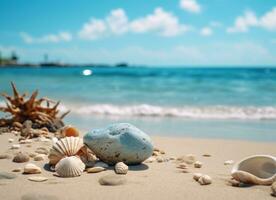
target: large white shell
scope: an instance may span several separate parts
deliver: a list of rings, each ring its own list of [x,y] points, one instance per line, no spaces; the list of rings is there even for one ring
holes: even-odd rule
[[[255,155],[248,157],[235,164],[232,169],[231,174],[234,179],[240,182],[251,184],[264,185],[271,185],[276,178],[276,158],[272,156],[268,155]]]
[[[84,170],[85,168],[85,166],[83,162],[78,157],[74,156],[69,156],[71,157],[66,157],[62,159],[56,164],[55,169],[56,173],[61,177],[73,177],[80,176]]]
[[[60,161],[63,158],[67,156],[73,156],[77,154],[79,150],[83,147],[83,139],[78,137],[65,137],[53,144],[53,146],[50,150],[49,157],[48,155],[50,165],[54,165]]]
[[[128,170],[128,166],[122,162],[118,162],[115,166],[115,172],[118,174],[127,174]]]

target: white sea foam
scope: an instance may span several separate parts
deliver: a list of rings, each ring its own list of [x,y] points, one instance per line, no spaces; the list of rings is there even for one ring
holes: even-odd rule
[[[123,106],[119,105],[107,104],[80,105],[68,104],[61,104],[59,107],[59,111],[63,113],[70,109],[72,114],[83,115],[99,115],[123,117],[129,116],[140,117],[177,117],[191,119],[244,119],[255,120],[272,119],[276,119],[276,107],[269,106],[261,107],[248,106],[244,107],[232,106],[200,106],[196,107],[194,106],[172,107],[164,107],[145,104]],[[0,101],[0,107],[5,105],[3,101]]]
[[[164,107],[156,106],[145,104],[137,105],[121,106],[109,104],[93,104],[95,105],[80,106],[78,107],[70,106],[72,113],[84,115],[89,115],[91,114],[96,115],[119,116],[125,117],[126,116],[136,116],[159,117],[177,117],[195,119],[251,119],[251,120],[255,119],[259,120],[264,119],[276,119],[276,107],[246,107],[224,106],[212,106],[192,107],[188,106],[180,107]]]

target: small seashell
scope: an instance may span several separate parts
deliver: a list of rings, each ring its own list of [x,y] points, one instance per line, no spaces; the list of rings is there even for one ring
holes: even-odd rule
[[[34,161],[43,161],[45,159],[46,155],[42,154],[39,154],[34,157]]]
[[[186,163],[181,163],[176,167],[182,169],[187,169],[188,167]]]
[[[20,148],[20,144],[13,144],[11,147],[11,149],[19,149]]]
[[[268,185],[270,185],[275,181],[276,177],[276,157],[268,155],[252,155],[254,156],[247,157],[241,161],[235,164],[232,169],[231,174],[234,179],[240,182],[247,184]]]
[[[193,175],[193,179],[197,181],[198,181],[201,176],[203,176],[203,174],[199,173],[194,173]]]
[[[153,151],[152,156],[156,156],[160,155],[160,153],[156,151]]]
[[[165,151],[161,150],[160,149],[160,154],[165,154]]]
[[[25,153],[20,152],[18,153],[14,156],[14,157],[12,161],[18,163],[28,162],[30,159],[29,155]]]
[[[16,168],[11,171],[13,172],[21,172],[21,168]]]
[[[109,166],[109,165],[101,161],[97,162],[96,162],[94,166],[95,167],[102,167],[107,169]]]
[[[206,175],[202,175],[198,180],[198,182],[202,185],[207,185],[212,183],[212,180],[210,176]]]
[[[194,167],[197,168],[201,168],[203,164],[202,162],[198,161],[197,160],[194,164]]]
[[[106,170],[106,168],[100,167],[91,167],[93,168],[88,168],[85,170],[89,173],[96,173],[101,172],[105,170]]]
[[[10,143],[14,142],[14,139],[10,138],[11,139],[8,139],[9,144]]]
[[[232,160],[228,160],[224,162],[224,165],[231,165],[235,162]]]
[[[148,163],[152,163],[157,160],[156,159],[156,158],[152,156],[143,162]]]
[[[75,156],[72,156],[63,158],[56,164],[55,169],[55,170],[60,177],[73,177],[80,176],[84,170],[85,169],[85,165],[84,164],[81,160],[81,159]]]
[[[184,162],[187,164],[193,164],[195,161],[195,155],[191,154],[187,154],[187,155],[179,157],[178,159],[177,157],[177,161]]]
[[[63,158],[67,156],[73,156],[77,155],[77,154],[83,146],[83,139],[78,137],[66,137],[56,142],[50,150],[49,157],[48,155],[50,165],[54,165],[57,163]]]
[[[122,162],[118,162],[117,164],[116,162],[115,168],[115,172],[118,174],[127,174],[128,170],[128,166]]]
[[[173,156],[168,159],[172,160],[176,160],[176,157],[173,157]]]
[[[78,137],[80,134],[80,132],[74,127],[70,125],[66,125],[68,126],[63,127],[61,131],[62,138],[63,137],[72,137],[70,136],[74,137]]]
[[[272,195],[276,197],[276,180],[272,185],[271,187]]]
[[[47,177],[37,176],[30,176],[32,177],[28,177],[28,180],[35,182],[43,182],[48,180],[48,178]]]
[[[10,159],[11,157],[11,155],[7,154],[0,154],[0,159]]]
[[[24,174],[37,174],[41,173],[41,168],[35,165],[36,164],[29,163],[25,165],[24,168]]]
[[[154,146],[153,151],[160,152],[160,149],[156,147],[155,148]]]

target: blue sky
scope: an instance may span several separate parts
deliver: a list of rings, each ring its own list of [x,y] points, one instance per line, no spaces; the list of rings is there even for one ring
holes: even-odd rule
[[[3,55],[9,55],[12,50],[16,51],[22,61],[41,62],[45,53],[49,54],[49,59],[55,61],[81,63],[107,63],[111,64],[124,61],[137,65],[141,64],[159,66],[165,66],[172,65],[177,66],[218,65],[242,65],[271,66],[276,65],[276,1],[270,0],[263,1],[259,0],[234,0],[230,1],[222,0],[141,0],[137,1],[115,0],[47,0],[0,0],[0,50]]]

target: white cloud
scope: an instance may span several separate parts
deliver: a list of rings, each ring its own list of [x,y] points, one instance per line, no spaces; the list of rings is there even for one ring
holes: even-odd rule
[[[24,42],[28,44],[33,44],[50,43],[67,42],[71,41],[72,39],[72,35],[68,32],[60,32],[57,34],[50,34],[39,37],[34,37],[27,33],[23,32],[21,32],[20,35]]]
[[[171,36],[175,36],[187,31],[189,29],[187,25],[183,25],[179,22],[178,18],[171,13],[165,11],[161,8],[156,8],[153,13],[146,16],[145,17],[134,20],[130,23],[130,28],[132,32],[138,33],[153,32],[157,32],[164,36],[170,37]]]
[[[201,35],[204,36],[211,36],[213,34],[213,30],[209,27],[203,27],[200,32]]]
[[[244,15],[243,16],[239,16],[235,21],[235,23],[233,27],[227,28],[227,32],[231,33],[240,32],[247,32],[250,26],[257,26],[258,24],[258,20],[254,12],[250,11],[245,11]]]
[[[265,14],[265,15],[260,18],[260,26],[261,26],[269,30],[276,30],[276,7],[275,7],[270,11]]]
[[[117,34],[122,34],[128,31],[128,17],[126,15],[124,10],[122,9],[115,9],[117,10],[112,10],[110,14],[106,19],[107,24],[109,28],[110,28],[112,33]]]
[[[196,0],[180,0],[180,7],[184,10],[194,13],[200,13],[201,9],[201,7],[197,2]]]
[[[260,27],[271,31],[276,30],[276,7],[275,7],[270,11],[269,11],[262,16],[258,18],[259,17],[256,17],[255,13],[251,11],[245,11],[243,16],[239,16],[235,21],[234,26],[227,28],[226,32],[231,33],[244,32],[248,32],[249,28],[252,27]]]
[[[89,22],[85,23],[82,28],[79,32],[79,37],[82,39],[94,40],[100,37],[102,37],[105,33],[107,29],[105,22],[102,20],[94,19],[92,18]]]
[[[132,33],[141,33],[154,32],[162,36],[169,37],[175,36],[185,32],[189,30],[189,26],[180,23],[178,18],[174,15],[172,13],[168,12],[161,8],[156,8],[153,13],[147,15],[143,17],[137,18],[130,21],[127,16],[123,9],[119,8],[111,11],[107,17],[103,19],[96,19],[92,18],[89,22],[84,24],[82,28],[79,32],[79,38],[84,39],[93,40],[104,36],[111,35],[119,35],[131,32]]]

